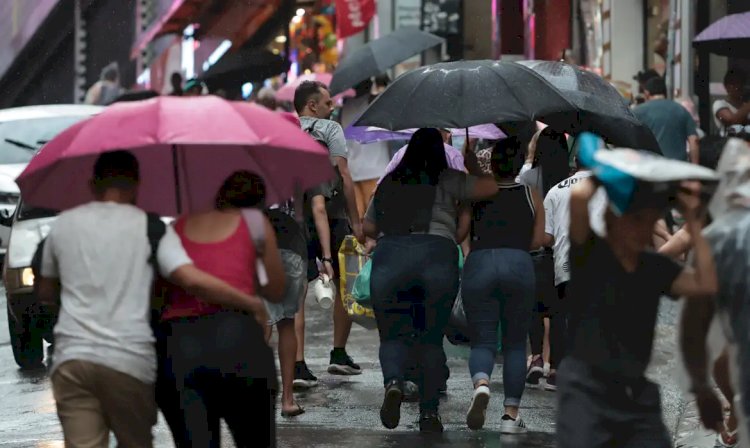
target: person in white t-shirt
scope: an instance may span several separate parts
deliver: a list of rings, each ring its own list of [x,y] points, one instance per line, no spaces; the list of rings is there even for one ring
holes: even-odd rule
[[[712,110],[715,123],[719,131],[720,136],[724,137],[727,136],[727,130],[730,126],[737,125],[747,125],[750,121],[750,102],[745,101],[743,97],[744,90],[747,80],[746,75],[741,72],[733,70],[729,70],[724,77],[724,85],[727,92],[727,98],[717,100],[713,103]]]
[[[171,227],[166,228],[157,248],[152,249],[148,229],[152,220],[145,212],[135,206],[138,190],[139,171],[137,159],[130,152],[119,151],[102,154],[96,162],[91,186],[96,200],[62,213],[55,222],[44,244],[38,288],[39,299],[46,303],[60,303],[60,315],[54,330],[56,348],[50,371],[52,387],[67,446],[108,446],[110,430],[114,433],[120,446],[152,447],[151,427],[158,421],[155,395],[156,365],[155,338],[150,324],[152,289],[156,263],[160,272],[166,279],[209,302],[253,313],[257,320],[265,322],[267,315],[262,299],[241,292],[196,268],[182,246],[179,238]]]
[[[549,309],[550,321],[550,370],[547,381],[547,390],[556,390],[556,370],[566,353],[565,346],[567,335],[567,300],[566,293],[570,275],[568,256],[570,244],[568,233],[570,218],[570,196],[572,187],[581,180],[592,176],[591,171],[583,170],[579,167],[577,172],[572,176],[564,180],[550,189],[544,200],[546,245],[553,247],[554,261],[554,282],[557,289],[558,299]],[[596,229],[597,233],[603,228],[603,217],[606,206],[606,194],[603,190],[598,192],[589,204],[589,214],[592,220],[591,228]]]

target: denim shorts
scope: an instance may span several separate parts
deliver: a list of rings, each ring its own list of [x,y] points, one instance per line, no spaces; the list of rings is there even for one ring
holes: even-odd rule
[[[307,282],[307,261],[298,254],[290,250],[281,249],[280,252],[282,262],[286,276],[286,286],[284,296],[282,301],[278,303],[272,303],[265,301],[266,306],[269,316],[269,325],[274,325],[284,319],[293,319],[299,309],[301,297]]]

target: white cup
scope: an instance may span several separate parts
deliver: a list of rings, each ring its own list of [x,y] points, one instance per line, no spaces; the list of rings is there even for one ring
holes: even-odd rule
[[[323,275],[322,278],[317,279],[314,281],[313,290],[317,303],[324,309],[329,309],[333,306],[335,294],[333,283],[328,277],[327,275]]]

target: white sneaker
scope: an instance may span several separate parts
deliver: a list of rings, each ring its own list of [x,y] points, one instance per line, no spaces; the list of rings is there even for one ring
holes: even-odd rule
[[[475,389],[466,419],[467,425],[469,429],[474,430],[482,429],[486,418],[486,412],[490,399],[490,391],[489,387],[485,385],[481,385]]]
[[[524,421],[520,417],[520,416],[514,419],[507,414],[504,414],[501,420],[501,434],[522,434],[527,432],[527,428]]]

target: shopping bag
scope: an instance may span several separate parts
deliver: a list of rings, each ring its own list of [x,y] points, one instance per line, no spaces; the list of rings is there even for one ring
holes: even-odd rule
[[[373,310],[370,306],[364,306],[356,301],[353,295],[353,290],[356,279],[368,259],[365,247],[360,244],[353,236],[347,236],[342,244],[338,254],[339,258],[340,272],[340,292],[339,296],[345,309],[352,320],[354,322],[367,329],[376,329],[376,325],[375,316]]]
[[[368,259],[360,271],[355,280],[352,291],[352,294],[355,300],[361,305],[370,306],[370,277],[372,269],[372,260]]]
[[[469,345],[470,342],[468,334],[468,324],[465,312],[464,310],[461,290],[460,288],[451,311],[450,319],[445,331],[445,335],[452,345]]]

